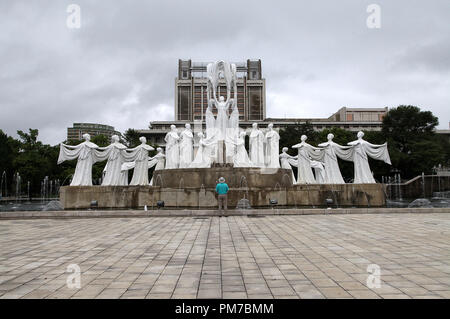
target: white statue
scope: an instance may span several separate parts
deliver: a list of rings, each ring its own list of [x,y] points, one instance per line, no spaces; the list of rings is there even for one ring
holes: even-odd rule
[[[208,106],[206,112],[206,135],[207,139],[214,139],[218,142],[225,141],[227,162],[230,162],[235,152],[234,146],[238,137],[239,128],[239,111],[237,107],[237,88],[236,65],[223,61],[218,61],[207,65],[206,80],[207,78],[207,96]],[[223,95],[217,98],[218,89],[222,78],[225,82],[226,86],[226,99]],[[217,108],[217,117],[215,120],[212,110],[214,106]],[[231,90],[232,86],[234,90],[234,97],[231,99]],[[232,110],[229,118],[228,113],[231,106]],[[219,149],[216,146],[216,151]]]
[[[163,152],[162,148],[158,147],[157,149],[157,153],[154,157],[150,158],[149,163],[149,168],[151,168],[156,165],[155,170],[153,171],[162,170],[165,168],[165,155]],[[150,185],[153,185],[153,175],[152,178],[150,182]]]
[[[267,132],[265,136],[266,146],[266,159],[267,167],[270,168],[280,168],[279,153],[279,143],[280,137],[278,133],[273,129],[273,123],[270,123],[268,126],[269,131]]]
[[[125,158],[130,161],[135,161],[133,175],[130,185],[149,185],[148,176],[148,170],[149,152],[155,149],[147,144],[146,145],[147,141],[145,137],[140,137],[139,139],[141,143],[140,145],[134,148],[129,150],[131,152],[126,154]]]
[[[238,141],[239,137],[239,111],[234,99],[231,99],[231,104],[233,105],[233,109],[229,119],[229,124],[225,140],[226,150],[226,154],[227,162],[233,162],[233,159],[236,154],[236,145]]]
[[[265,166],[264,155],[264,135],[262,131],[258,129],[258,125],[257,123],[253,123],[252,128],[252,130],[250,134],[250,142],[249,149],[250,159],[253,164],[258,167],[263,167]]]
[[[165,137],[166,145],[166,169],[174,169],[179,167],[180,158],[179,147],[179,142],[180,138],[178,134],[177,129],[175,125],[171,125],[171,131],[167,133]]]
[[[357,140],[348,143],[348,145],[352,146],[352,157],[354,164],[354,183],[376,183],[371,172],[370,167],[368,161],[368,157],[370,157],[377,160],[381,160],[390,165],[391,165],[390,157],[388,151],[386,143],[380,145],[372,144],[364,140],[363,139],[364,133],[361,131],[357,133]]]
[[[216,130],[218,131],[218,135],[217,137],[219,141],[221,140],[225,140],[227,133],[227,128],[229,127],[228,110],[228,109],[230,105],[230,100],[225,101],[224,97],[220,95],[219,100],[215,99],[215,105],[217,109],[217,116],[215,124],[216,126]]]
[[[352,152],[349,146],[342,146],[334,142],[333,141],[334,136],[331,132],[327,136],[328,141],[320,144],[317,146],[324,148],[324,155],[325,177],[325,184],[343,184],[345,183],[343,179],[339,168],[338,161],[338,157],[345,160],[350,161],[352,160]]]
[[[208,106],[205,113],[206,121],[206,134],[207,138],[210,138],[215,135],[216,127],[216,121],[213,114],[212,109],[212,102],[213,100],[211,100],[211,102],[208,103]]]
[[[70,186],[92,186],[92,165],[98,160],[94,151],[99,147],[90,141],[90,134],[83,134],[83,138],[85,141],[75,146],[68,145],[61,143],[60,146],[60,151],[58,161],[57,163],[59,164],[67,160],[73,160],[78,158],[77,164],[75,170]]]
[[[118,135],[112,135],[111,139],[112,143],[108,146],[104,148],[100,147],[95,152],[97,157],[100,161],[107,160],[104,170],[104,175],[102,183],[102,186],[111,186],[124,185],[121,176],[121,165],[125,162],[124,157],[126,146],[120,143]]]
[[[128,185],[128,174],[129,170],[134,168],[135,166],[135,162],[124,162],[121,167],[120,181],[120,185]]]
[[[280,164],[281,164],[281,168],[290,170],[293,183],[296,184],[296,179],[293,171],[291,165],[295,167],[297,167],[298,160],[298,156],[292,156],[288,154],[287,153],[288,149],[287,147],[283,147],[282,152],[279,156]]]
[[[312,165],[318,168],[320,165],[316,163],[318,161],[322,159],[323,157],[322,149],[313,146],[305,142],[307,138],[306,134],[301,136],[301,141],[302,142],[291,147],[298,150],[298,169],[297,184],[312,184],[317,183],[312,171]],[[317,161],[315,163],[311,160]]]
[[[236,142],[235,146],[236,150],[236,153],[233,160],[234,166],[235,167],[255,167],[255,166],[250,159],[245,148],[245,140],[246,132],[240,132],[239,137]]]
[[[325,169],[323,163],[319,161],[312,160],[311,162],[311,166],[314,170],[315,174],[315,180],[317,184],[325,184]]]
[[[217,144],[217,140],[209,138],[205,138],[203,133],[199,131],[198,136],[200,138],[199,142],[199,146],[197,151],[196,156],[192,163],[190,165],[191,168],[210,168],[213,161],[215,149]]]
[[[162,148],[158,147],[157,149],[157,153],[154,157],[150,157],[148,160],[148,169],[149,169],[156,165],[155,170],[163,170],[165,167],[165,156],[163,152]],[[120,179],[122,184],[120,185],[128,185],[128,171],[135,168],[136,162],[134,161],[132,162],[126,162],[122,164],[121,168],[121,172]],[[153,185],[153,177],[151,181],[150,180],[150,185]]]
[[[180,148],[180,152],[179,150],[180,157],[179,168],[188,168],[191,163],[193,159],[193,134],[191,130],[191,127],[189,123],[185,123],[185,130],[181,133],[179,146]]]

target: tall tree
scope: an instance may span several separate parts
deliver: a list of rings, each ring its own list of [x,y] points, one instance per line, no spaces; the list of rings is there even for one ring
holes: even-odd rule
[[[280,129],[279,133],[280,137],[280,141],[279,145],[280,147],[280,152],[283,147],[288,147],[289,149],[288,153],[291,155],[296,155],[296,150],[292,149],[291,147],[296,144],[300,143],[301,135],[306,135],[308,138],[307,142],[311,144],[316,145],[319,140],[318,138],[319,136],[318,132],[314,131],[314,129],[310,122],[306,121],[308,122],[302,123],[295,123],[295,125]]]
[[[139,134],[136,130],[130,128],[124,133],[125,143],[130,148],[138,146],[140,144],[139,139],[140,135]]]
[[[383,120],[382,128],[382,132],[386,140],[387,140],[393,166],[401,171],[402,176],[410,178],[419,175],[423,172],[427,174],[432,173],[432,168],[440,163],[446,162],[446,152],[441,142],[436,136],[435,129],[439,122],[437,118],[429,111],[421,111],[419,107],[408,105],[401,105],[397,107],[390,109]]]

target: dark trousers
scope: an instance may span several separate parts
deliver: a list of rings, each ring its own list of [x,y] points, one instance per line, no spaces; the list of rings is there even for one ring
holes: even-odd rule
[[[224,208],[226,211],[227,209],[227,194],[222,194],[224,195],[218,195],[218,206],[219,210],[222,210]]]

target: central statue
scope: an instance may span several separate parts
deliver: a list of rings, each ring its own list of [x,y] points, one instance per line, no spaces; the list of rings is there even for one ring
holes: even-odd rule
[[[208,107],[206,111],[206,136],[209,140],[214,139],[217,143],[216,162],[222,163],[227,162],[232,163],[236,152],[236,144],[239,137],[239,112],[237,108],[237,90],[236,65],[223,61],[219,61],[207,64],[207,93]],[[223,95],[217,96],[223,92],[218,92],[221,79],[225,80],[226,88],[226,99]],[[217,110],[217,117],[215,118],[213,112],[214,106]],[[233,88],[233,98],[231,98],[231,88]]]
[[[237,122],[235,118],[237,103],[237,90],[236,69],[236,65],[223,61],[218,61],[207,65],[207,92],[208,108],[206,112],[206,122],[207,138],[215,137],[219,141],[225,141],[229,134],[228,129],[238,128],[239,113],[237,111]],[[218,97],[218,90],[221,78],[225,80],[226,88],[226,98],[222,95]],[[214,118],[212,110],[214,106],[217,110],[217,118]],[[230,107],[232,110],[232,119],[229,115]],[[231,99],[231,90],[232,86],[234,95]]]

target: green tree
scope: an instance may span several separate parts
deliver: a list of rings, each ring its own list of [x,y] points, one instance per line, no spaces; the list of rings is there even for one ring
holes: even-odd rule
[[[125,144],[130,148],[138,146],[140,144],[139,139],[140,135],[139,134],[136,130],[129,128],[124,134]]]
[[[289,149],[288,153],[291,155],[297,155],[296,150],[292,149],[292,146],[301,142],[300,139],[301,135],[306,135],[308,138],[307,142],[312,145],[316,145],[319,140],[319,136],[318,132],[314,131],[313,127],[310,122],[307,121],[306,123],[295,123],[295,125],[280,129],[279,133],[280,137],[280,143],[279,141],[280,153],[283,147],[288,147]]]
[[[19,136],[19,152],[13,160],[13,164],[14,170],[20,174],[22,183],[22,192],[24,190],[26,183],[30,182],[30,193],[35,194],[40,193],[40,188],[41,180],[51,171],[52,165],[51,161],[48,155],[51,148],[49,145],[44,145],[39,141],[37,140],[38,134],[38,129],[29,129],[29,134],[19,130],[17,133]]]
[[[401,105],[390,110],[383,119],[382,130],[383,136],[387,141],[393,167],[399,169],[403,177],[410,178],[419,175],[423,172],[427,174],[432,173],[432,168],[440,163],[445,162],[448,152],[445,148],[445,144],[442,139],[436,138],[435,129],[438,124],[438,119],[429,111],[421,111],[419,107],[408,105]]]

